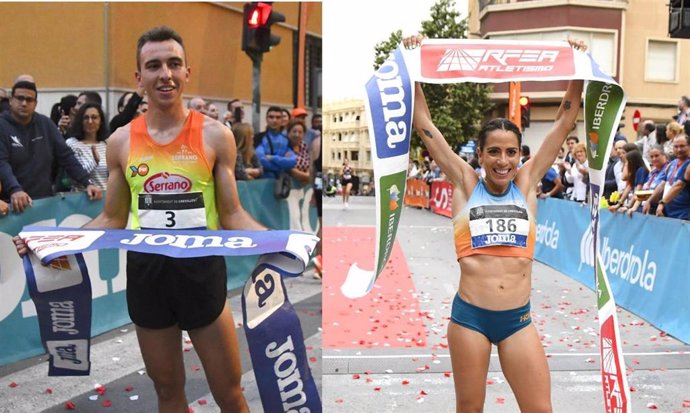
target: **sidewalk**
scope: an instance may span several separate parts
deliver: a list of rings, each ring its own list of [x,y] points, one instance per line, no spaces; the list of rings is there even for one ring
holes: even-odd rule
[[[459,272],[452,241],[452,228],[450,220],[425,210],[405,208],[399,229],[397,242],[403,253],[413,281],[413,289],[410,293],[417,300],[397,309],[401,315],[414,306],[424,333],[424,347],[398,348],[370,342],[367,337],[352,337],[350,348],[323,348],[324,412],[417,412],[422,411],[451,412],[455,409],[453,382],[445,337],[452,298],[457,290]],[[533,273],[532,311],[547,354],[551,370],[553,407],[555,412],[575,413],[603,411],[603,397],[599,368],[598,327],[595,296],[592,291],[551,268],[535,261]],[[619,309],[619,320],[631,393],[633,411],[637,412],[655,408],[664,412],[690,412],[690,390],[690,347],[664,334],[635,315]],[[334,270],[345,271],[351,263],[348,252],[354,249],[367,251],[371,256],[370,263],[359,263],[364,268],[373,268],[374,198],[352,198],[349,210],[343,210],[339,198],[325,200],[325,236],[326,266],[335,261]],[[519,411],[511,391],[503,376],[494,350],[487,379],[485,413]],[[366,298],[368,306],[358,304],[354,311],[392,305],[379,299],[392,291],[376,287]],[[356,245],[348,244],[347,226],[370,231],[371,245],[363,236]],[[339,294],[339,286],[329,282],[339,276],[327,274],[324,278],[324,297]],[[376,285],[397,285],[382,277],[391,276],[384,272]],[[329,342],[328,334],[335,326],[324,324],[325,343]],[[324,323],[331,315],[327,305],[324,315]],[[378,315],[370,317],[373,324]],[[396,325],[387,325],[393,331]]]

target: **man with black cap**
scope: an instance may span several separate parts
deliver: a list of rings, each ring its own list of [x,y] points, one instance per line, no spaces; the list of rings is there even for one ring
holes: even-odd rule
[[[0,180],[2,184],[2,192],[0,198],[10,201],[14,211],[20,213],[32,204],[33,199],[49,197],[54,195],[52,169],[54,162],[65,169],[70,177],[86,187],[86,192],[90,200],[100,199],[102,195],[101,191],[89,178],[89,173],[84,170],[50,118],[35,112],[37,103],[37,89],[34,83],[27,81],[19,81],[13,86],[10,101],[10,110],[0,115]]]

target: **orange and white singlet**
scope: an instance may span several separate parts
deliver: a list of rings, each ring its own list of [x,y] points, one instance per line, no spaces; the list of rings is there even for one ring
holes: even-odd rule
[[[173,141],[164,145],[159,144],[152,139],[148,133],[145,116],[138,117],[131,122],[130,145],[126,178],[132,195],[131,204],[131,229],[151,228],[156,229],[219,229],[219,223],[215,200],[215,192],[213,172],[205,156],[203,145],[203,131],[204,115],[198,112],[190,111],[181,131]]]
[[[523,195],[515,183],[511,182],[509,187],[504,194],[498,195],[492,194],[487,190],[483,178],[476,186],[465,206],[460,213],[453,218],[456,252],[458,259],[468,256],[480,254],[498,256],[508,256],[533,258],[534,253],[536,226]]]

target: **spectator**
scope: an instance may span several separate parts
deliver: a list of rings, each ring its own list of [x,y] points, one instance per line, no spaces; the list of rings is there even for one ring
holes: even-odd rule
[[[542,199],[547,197],[558,198],[563,198],[563,194],[564,186],[561,181],[559,174],[552,168],[549,168],[544,176],[541,180],[540,185],[537,192],[537,196]]]
[[[102,190],[106,189],[108,174],[108,170],[106,162],[106,140],[109,135],[105,122],[105,116],[100,105],[92,103],[85,103],[77,113],[76,117],[76,121],[71,131],[71,137],[66,141],[67,145],[71,148],[80,164],[89,174],[89,178]],[[83,187],[77,186],[73,189],[83,190]]]
[[[620,139],[616,140],[614,137],[614,148],[612,149],[608,165],[605,174],[605,180],[603,196],[608,200],[613,192],[621,193],[625,187],[625,183],[622,174],[622,169],[624,160],[622,157],[624,153],[623,147],[628,142],[624,139]]]
[[[311,167],[311,159],[309,151],[309,147],[304,140],[304,137],[307,129],[306,125],[302,119],[296,118],[291,120],[287,127],[288,137],[291,148],[296,155],[297,159],[295,166],[290,171],[290,175],[303,185],[309,184],[312,180]]]
[[[139,113],[139,107],[142,103],[144,99],[144,89],[140,87],[134,92],[129,92],[122,95],[118,101],[118,114],[112,118],[109,125],[109,129],[111,133],[117,129],[130,123]]]
[[[668,167],[668,159],[662,147],[658,144],[652,146],[649,151],[650,155],[650,161],[652,168],[648,175],[647,179],[643,184],[641,188],[642,191],[653,191],[662,182],[663,172]],[[630,217],[633,212],[642,212],[643,203],[647,203],[650,202],[649,197],[639,197],[635,193],[633,205],[628,209],[627,213]],[[651,206],[651,209],[656,210],[656,204]]]
[[[144,114],[148,111],[148,102],[144,100],[139,104],[135,118]]]
[[[76,114],[76,113],[81,107],[83,105],[87,103],[94,103],[102,106],[102,99],[99,93],[92,91],[84,91],[79,94],[75,105],[73,109],[74,109],[72,113]]]
[[[682,96],[678,103],[678,115],[673,117],[679,125],[684,125],[685,121],[690,120],[690,99],[686,96]]]
[[[295,166],[297,160],[295,154],[289,146],[289,142],[286,136],[282,134],[280,125],[282,121],[281,108],[270,107],[267,114],[268,128],[256,149],[256,153],[264,171],[263,176],[269,178],[276,178],[283,172],[287,172]]]
[[[219,119],[219,115],[218,110],[215,104],[209,104],[208,106],[207,115],[212,118],[212,119],[217,120]]]
[[[310,156],[313,161],[312,165],[313,177],[313,186],[314,190],[310,204],[312,204],[316,207],[318,220],[318,228],[316,236],[322,239],[322,204],[323,182],[321,155],[321,136],[317,135],[310,145]],[[315,268],[314,277],[318,279],[322,279],[322,249],[320,241],[315,248],[312,261]]]
[[[60,102],[56,104],[51,112],[51,119],[57,126],[61,134],[65,137],[67,136],[69,127],[72,119],[72,111],[76,104],[78,99],[76,95],[69,94],[61,98]]]
[[[656,131],[655,135],[656,135],[657,144],[661,146],[663,148],[666,155],[669,160],[673,159],[672,158],[672,153],[670,154],[666,151],[666,147],[665,143],[669,140],[668,139],[666,132],[666,125],[664,124],[658,124],[656,127]]]
[[[572,148],[573,160],[572,164],[567,162],[563,162],[565,170],[564,179],[571,184],[571,190],[567,194],[571,200],[578,202],[585,202],[587,199],[589,176],[588,164],[585,145],[586,144],[577,142]]]
[[[664,186],[663,195],[658,203],[656,211],[656,216],[664,216],[688,220],[690,219],[690,187],[687,182],[690,182],[690,160],[689,156],[690,146],[690,139],[687,135],[681,134],[674,138],[673,143],[673,148],[676,159],[672,161],[667,170],[667,179]]]
[[[34,83],[22,81],[13,85],[10,111],[2,114],[0,118],[0,178],[3,190],[1,199],[10,200],[14,211],[20,213],[32,204],[32,199],[53,196],[52,177],[51,170],[54,162],[63,167],[74,180],[85,186],[89,199],[100,199],[101,191],[89,178],[88,173],[83,169],[51,120],[47,117],[35,112],[37,101],[37,89]]]
[[[668,140],[663,143],[664,149],[666,153],[672,160],[675,155],[674,147],[674,138],[679,135],[683,134],[684,130],[683,126],[677,122],[669,122],[666,127],[666,136]]]
[[[531,153],[530,148],[528,145],[524,144],[521,147],[521,155],[520,166],[524,165],[531,157]]]
[[[253,129],[251,125],[247,123],[236,123],[232,127],[233,134],[237,143],[237,162],[235,168],[236,179],[244,179],[249,180],[261,178],[263,173],[263,169],[256,155],[255,149],[252,141],[253,137]]]
[[[287,131],[287,127],[291,119],[291,113],[285,108],[281,108],[281,131],[285,133],[286,135]]]
[[[206,115],[207,113],[207,105],[203,98],[199,97],[193,97],[188,103],[188,109],[195,110],[202,113]]]
[[[419,162],[416,160],[411,160],[408,165],[408,178],[416,178],[418,177],[420,173],[419,166]]]
[[[10,106],[9,105],[9,99],[5,90],[6,89],[0,88],[0,114],[4,112],[9,110]]]
[[[314,140],[316,136],[321,136],[322,132],[322,115],[316,113],[312,115],[311,123],[311,127],[308,131],[308,136],[310,132],[314,136],[310,139]]]
[[[558,170],[560,179],[564,186],[564,194],[568,194],[572,192],[572,188],[573,184],[569,182],[565,178],[566,167],[565,166],[566,162],[571,167],[574,163],[574,158],[573,149],[576,144],[579,143],[579,138],[576,136],[569,136],[566,141],[567,152],[563,158],[563,162],[558,163]]]
[[[642,153],[643,157],[647,162],[651,162],[651,158],[649,152],[652,146],[656,145],[657,141],[656,136],[656,126],[653,121],[648,120],[643,123],[641,138],[637,142],[639,148]]]
[[[272,106],[268,108],[266,115],[267,126],[265,131],[255,134],[253,140],[255,147],[258,147],[261,143],[263,139],[269,131],[274,135],[282,133],[281,122],[282,124],[282,109],[276,106]]]
[[[609,211],[614,212],[625,212],[634,202],[632,199],[635,192],[641,189],[649,174],[649,170],[645,163],[639,150],[635,149],[627,152],[623,155],[624,160],[623,174],[626,185],[617,203],[609,206]]]
[[[244,114],[242,103],[237,99],[232,99],[227,105],[227,110],[224,115],[224,124],[231,128],[233,124],[242,122]]]

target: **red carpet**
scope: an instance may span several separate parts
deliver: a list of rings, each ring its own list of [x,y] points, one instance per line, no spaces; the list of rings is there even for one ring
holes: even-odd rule
[[[328,348],[352,348],[425,347],[427,335],[411,275],[399,244],[395,242],[390,260],[371,291],[366,297],[352,300],[345,297],[339,292],[351,263],[356,262],[360,268],[373,269],[375,241],[375,228],[349,227],[324,227],[322,237],[325,242],[323,246],[324,269],[323,286],[323,347]]]

